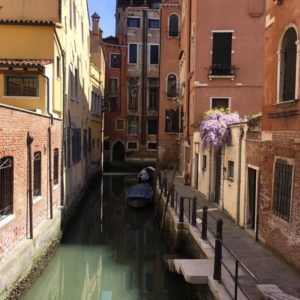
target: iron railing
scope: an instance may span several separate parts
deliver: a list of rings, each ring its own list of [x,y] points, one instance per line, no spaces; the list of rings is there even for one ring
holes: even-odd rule
[[[236,71],[236,67],[234,65],[220,64],[212,64],[209,69],[209,76],[235,76]]]

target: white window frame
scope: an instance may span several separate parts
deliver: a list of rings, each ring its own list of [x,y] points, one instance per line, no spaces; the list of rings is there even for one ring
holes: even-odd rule
[[[125,129],[125,119],[116,119],[115,122],[115,130],[118,131],[124,131]],[[123,127],[122,128],[118,128],[117,123],[118,125],[118,121],[123,121]]]
[[[137,141],[127,141],[127,150],[130,151],[138,151],[139,146]],[[134,149],[129,149],[128,145],[130,144],[128,143],[135,143],[136,144],[136,148]]]
[[[155,141],[148,141],[147,144],[147,150],[150,151],[158,151],[158,143]],[[156,149],[149,149],[149,144],[156,144],[157,145]]]
[[[150,44],[149,45],[149,66],[159,66],[160,62],[160,45],[156,43],[152,43]],[[156,64],[151,64],[151,46],[157,46],[158,48],[158,63]]]
[[[225,96],[214,96],[210,97],[210,100],[209,109],[213,109],[212,108],[213,99],[228,99],[228,111],[231,112],[231,97]]]
[[[138,45],[140,44],[136,43],[128,43],[128,64],[131,65],[137,65],[139,60]],[[136,45],[136,61],[135,63],[131,62],[130,61],[130,45]]]

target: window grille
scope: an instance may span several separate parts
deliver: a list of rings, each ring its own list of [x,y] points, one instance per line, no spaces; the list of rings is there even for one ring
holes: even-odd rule
[[[13,158],[11,157],[3,157],[0,161],[0,220],[6,217],[7,215],[12,214],[13,210]]]
[[[34,155],[34,161],[33,166],[34,170],[33,175],[34,176],[33,181],[33,196],[35,196],[36,197],[41,195],[41,152],[35,152]]]
[[[286,220],[284,221],[289,221],[290,217],[291,193],[292,195],[292,184],[293,166],[288,164],[277,161],[275,164],[274,182],[273,191],[273,213],[280,218]]]
[[[53,181],[54,185],[57,185],[58,183],[58,174],[59,170],[58,172],[59,166],[59,151],[56,147],[56,149],[54,149],[54,160],[53,177]]]
[[[6,84],[6,91],[5,95],[8,96],[26,96],[37,97],[38,95],[38,77],[36,76],[20,75],[7,75],[5,76]]]

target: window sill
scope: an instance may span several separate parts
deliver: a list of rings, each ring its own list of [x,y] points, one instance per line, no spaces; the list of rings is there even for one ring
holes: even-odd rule
[[[0,222],[0,228],[1,228],[7,225],[12,222],[15,218],[15,214],[10,214],[12,215],[7,215],[7,217],[4,217]]]
[[[229,79],[233,80],[235,79],[235,75],[210,75],[208,76],[210,80],[215,79]]]
[[[55,184],[53,187],[53,190],[57,190],[59,186],[59,184]]]
[[[43,197],[41,196],[36,196],[34,197],[33,198],[33,204],[35,204],[40,201]]]
[[[290,100],[286,101],[278,102],[272,105],[275,107],[291,106],[296,105],[298,103],[299,99],[293,99],[295,100]]]
[[[11,100],[15,99],[22,100],[22,99],[27,100],[38,100],[42,99],[38,96],[3,96],[2,99],[13,99]]]

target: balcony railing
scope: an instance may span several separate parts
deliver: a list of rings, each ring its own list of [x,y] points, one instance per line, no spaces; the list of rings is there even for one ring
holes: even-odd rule
[[[212,64],[209,69],[209,77],[235,77],[236,68],[234,65],[220,64]]]

